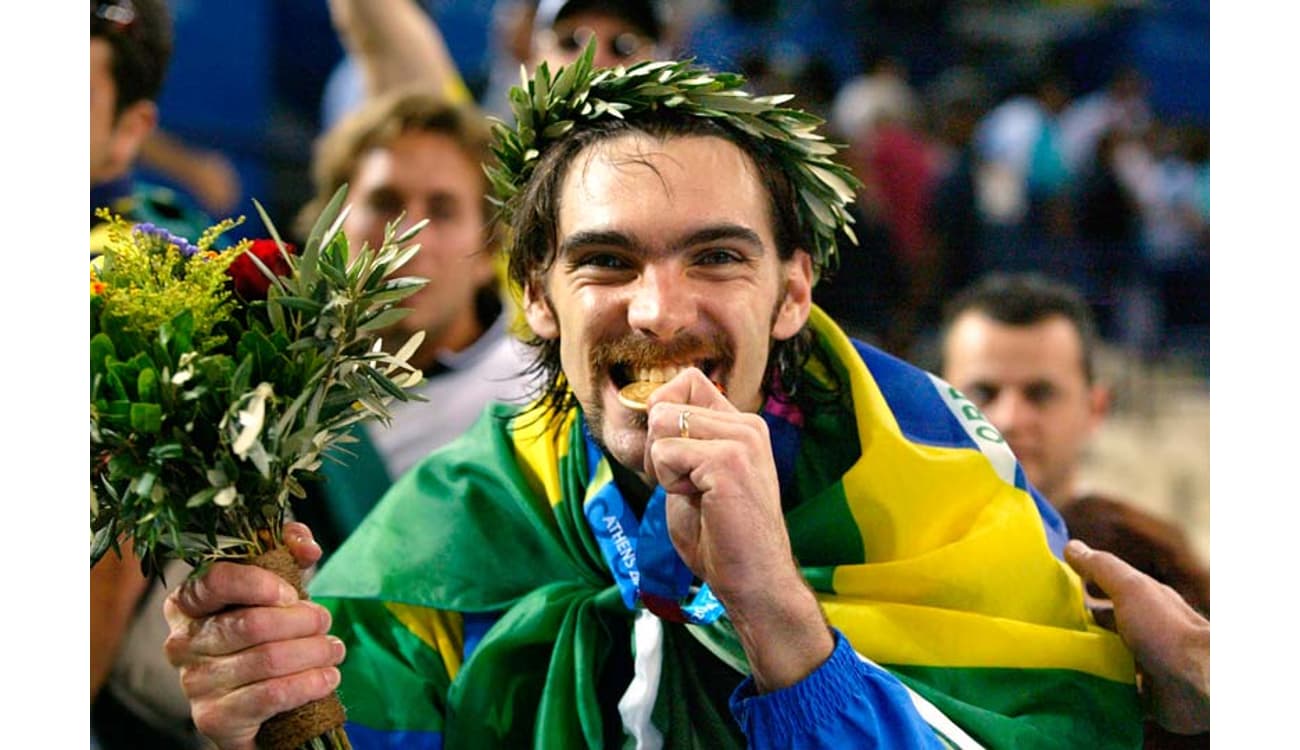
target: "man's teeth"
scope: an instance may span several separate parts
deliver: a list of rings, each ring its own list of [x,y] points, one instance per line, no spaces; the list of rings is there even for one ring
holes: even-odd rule
[[[647,368],[638,369],[634,372],[635,380],[644,382],[665,383],[672,379],[683,369],[692,365],[676,365],[663,367]]]

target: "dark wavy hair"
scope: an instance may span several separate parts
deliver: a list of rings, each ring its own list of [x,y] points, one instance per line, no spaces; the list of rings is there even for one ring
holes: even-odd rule
[[[739,147],[751,159],[769,197],[769,209],[778,255],[783,261],[792,258],[796,249],[813,247],[812,229],[799,222],[798,197],[790,178],[768,154],[764,144],[706,118],[678,115],[669,110],[659,110],[650,116],[637,119],[606,119],[584,126],[553,145],[542,155],[530,181],[522,189],[512,215],[508,273],[511,283],[522,290],[532,283],[540,288],[543,277],[554,262],[558,245],[558,222],[561,182],[576,157],[593,144],[631,133],[642,133],[660,140],[685,136],[714,136],[724,138]],[[576,398],[563,377],[559,342],[532,334],[526,340],[536,353],[528,374],[538,376],[538,405],[544,415],[561,416],[576,404]],[[765,392],[774,392],[792,399],[801,394],[801,372],[813,348],[813,333],[805,327],[788,340],[773,342],[764,379]],[[815,266],[814,278],[819,277],[823,269]]]
[[[955,320],[968,311],[981,313],[1002,324],[1013,326],[1031,326],[1055,316],[1064,317],[1075,330],[1080,340],[1082,356],[1081,366],[1087,383],[1092,384],[1096,376],[1095,354],[1098,340],[1097,328],[1091,308],[1082,293],[1072,286],[1037,273],[992,272],[962,291],[944,306],[939,341],[946,341]],[[946,365],[940,361],[940,372]]]
[[[90,0],[91,38],[105,39],[112,49],[111,73],[116,87],[115,117],[137,101],[157,99],[169,64],[173,43],[171,18],[164,0]]]

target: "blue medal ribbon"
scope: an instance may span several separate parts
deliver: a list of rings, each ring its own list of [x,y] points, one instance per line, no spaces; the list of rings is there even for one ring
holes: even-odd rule
[[[588,494],[584,502],[584,514],[620,590],[624,604],[630,611],[636,608],[638,600],[658,616],[668,621],[701,624],[710,624],[724,613],[724,608],[705,583],[698,587],[693,587],[694,575],[677,553],[670,538],[666,517],[666,491],[660,486],[655,487],[641,519],[637,519],[613,479],[608,460],[584,428],[589,470]]]

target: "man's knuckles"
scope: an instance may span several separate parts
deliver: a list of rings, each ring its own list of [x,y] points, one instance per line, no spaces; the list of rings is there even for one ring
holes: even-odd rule
[[[181,668],[191,663],[194,657],[189,630],[185,628],[178,629],[174,622],[172,628],[164,642],[164,653],[170,664],[175,667]]]
[[[195,649],[210,655],[225,655],[264,643],[321,634],[327,631],[329,623],[328,612],[318,605],[303,601],[288,607],[240,607],[193,622],[191,643]]]
[[[241,689],[241,703],[259,716],[258,723],[277,714],[294,709],[309,702],[326,696],[337,686],[339,675],[337,668],[331,666],[310,669],[258,682]]]
[[[200,617],[220,611],[231,605],[260,605],[287,604],[298,599],[291,586],[273,573],[256,567],[233,563],[222,562],[214,564],[203,576],[185,582],[171,595],[179,612],[191,617]]]
[[[337,641],[321,636],[267,643],[224,658],[202,660],[182,670],[181,679],[182,686],[188,696],[199,696],[214,692],[226,692],[254,683],[322,667],[333,666],[341,661],[340,650],[336,645]]]
[[[221,706],[213,702],[194,702],[191,708],[191,717],[198,732],[209,738],[222,748],[251,748],[253,740],[260,722],[256,722],[250,727],[242,725],[237,729],[228,725],[229,720]]]

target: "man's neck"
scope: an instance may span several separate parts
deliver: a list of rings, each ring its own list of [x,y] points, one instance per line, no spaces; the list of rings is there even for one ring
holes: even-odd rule
[[[1050,491],[1039,487],[1040,492],[1047,499],[1049,503],[1059,511],[1063,509],[1074,501],[1079,495],[1079,490],[1076,479],[1072,476],[1058,484]]]
[[[487,328],[478,318],[477,314],[458,316],[443,334],[435,341],[426,342],[426,345],[432,346],[434,353],[441,352],[457,353],[465,350],[478,341]]]
[[[611,468],[614,482],[629,507],[639,520],[642,516],[653,490],[639,475],[625,467],[612,457],[605,454]]]
[[[503,304],[493,288],[480,289],[475,298],[472,316],[462,316],[437,337],[428,337],[409,361],[415,367],[429,374],[446,369],[447,365],[439,357],[446,354],[458,354],[475,345],[492,327],[502,313]]]

